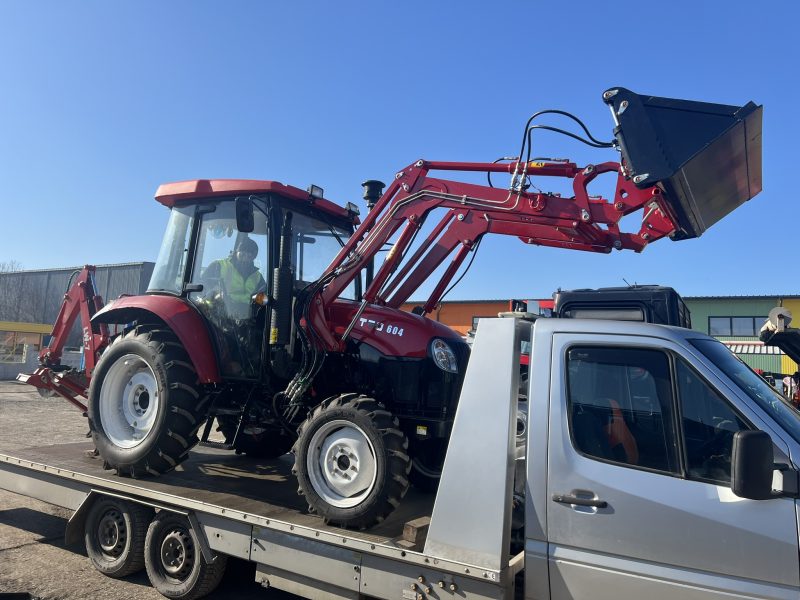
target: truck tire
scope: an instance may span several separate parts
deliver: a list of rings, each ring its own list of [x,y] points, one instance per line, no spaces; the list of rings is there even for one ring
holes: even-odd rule
[[[144,553],[146,572],[151,583],[158,592],[169,598],[181,600],[192,600],[203,597],[213,591],[219,584],[224,574],[227,563],[227,556],[218,553],[213,563],[208,563],[202,555],[198,536],[185,516],[167,511],[161,511],[155,517],[147,530]]]
[[[102,355],[94,372],[89,390],[88,417],[94,443],[106,466],[131,477],[162,474],[172,469],[185,459],[189,451],[198,441],[196,434],[205,417],[201,409],[204,402],[198,389],[197,375],[185,350],[172,331],[144,324],[116,338]]]
[[[400,429],[398,420],[374,399],[354,394],[346,394],[329,399],[315,408],[299,429],[299,437],[294,446],[295,461],[293,472],[298,480],[300,494],[305,496],[309,504],[309,510],[322,516],[327,523],[348,527],[365,528],[381,521],[398,506],[409,487],[408,473],[412,465],[407,451],[408,439]]]
[[[91,507],[86,519],[84,540],[88,557],[98,571],[112,578],[121,578],[137,572],[144,568],[144,549],[146,532],[153,512],[142,506],[126,501],[109,497],[102,497],[97,499]]]
[[[255,432],[256,426],[250,426],[240,433],[233,447],[237,453],[242,453],[254,458],[268,459],[277,458],[286,454],[292,449],[294,438],[289,436],[282,428],[264,428],[260,431]],[[238,419],[231,417],[217,417],[218,429],[225,437],[228,444],[232,441],[236,431]]]

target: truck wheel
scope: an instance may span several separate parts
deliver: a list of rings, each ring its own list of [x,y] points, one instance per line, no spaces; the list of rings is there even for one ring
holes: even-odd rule
[[[109,577],[121,578],[139,571],[144,567],[144,552],[145,538],[152,511],[136,504],[110,497],[103,497],[96,500],[90,509],[86,519],[84,536],[87,555],[96,569]]]
[[[295,462],[293,471],[298,478],[300,494],[305,495],[310,509],[324,518],[326,522],[349,527],[364,528],[381,521],[398,506],[409,487],[408,475],[411,464],[407,453],[408,439],[400,429],[398,420],[374,399],[354,394],[345,394],[328,400],[315,408],[299,429],[299,437],[294,446]]]
[[[254,458],[270,459],[282,456],[290,451],[294,442],[293,438],[289,437],[283,429],[275,428],[267,428],[251,425],[246,427],[239,434],[234,447],[237,453],[242,453]],[[238,422],[238,418],[224,417],[217,417],[218,429],[226,438],[226,443],[230,443],[235,435]]]
[[[184,600],[193,600],[207,595],[218,586],[224,574],[228,556],[217,554],[213,563],[206,562],[201,551],[198,536],[185,516],[161,510],[155,517],[147,530],[144,553],[146,572],[151,583],[158,592],[169,598]]]
[[[94,442],[100,455],[109,468],[116,469],[119,474],[135,477],[148,474],[156,475],[169,471],[186,458],[189,449],[198,442],[196,433],[203,420],[196,373],[184,348],[171,330],[140,326],[115,339],[102,356],[94,372],[89,390],[88,416]]]

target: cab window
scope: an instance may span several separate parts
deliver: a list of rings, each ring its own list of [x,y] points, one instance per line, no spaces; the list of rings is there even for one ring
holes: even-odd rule
[[[297,212],[296,211],[293,216],[293,232],[294,242],[292,246],[292,264],[295,274],[297,287],[300,289],[319,278],[339,252],[350,236],[350,232],[341,227],[336,226],[317,218]],[[355,284],[351,283],[342,294],[344,298],[355,299]]]

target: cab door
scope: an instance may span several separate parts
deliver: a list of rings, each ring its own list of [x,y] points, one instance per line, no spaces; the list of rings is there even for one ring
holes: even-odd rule
[[[254,200],[254,226],[252,232],[239,232],[237,226],[235,199],[231,198],[199,207],[189,288],[195,290],[189,294],[189,298],[205,317],[215,345],[220,371],[227,378],[257,379],[262,371],[261,362],[264,328],[269,326],[263,308],[251,303],[250,295],[258,291],[267,291],[270,269],[270,228],[265,201],[261,199]],[[239,267],[232,266],[232,258],[238,260],[237,249],[246,239],[257,250],[249,253]],[[231,278],[237,278],[242,282],[238,290],[231,289]]]
[[[732,401],[719,391],[725,389],[710,371],[679,356],[679,348],[661,339],[651,345],[623,336],[597,335],[587,344],[587,335],[555,334],[553,352],[548,452],[547,519],[548,557],[551,598],[558,600],[574,599],[669,598],[797,598],[800,579],[795,501],[787,497],[760,501],[737,498],[729,489],[732,434],[739,429],[767,429],[761,419],[738,399]],[[774,436],[777,458],[789,450]]]

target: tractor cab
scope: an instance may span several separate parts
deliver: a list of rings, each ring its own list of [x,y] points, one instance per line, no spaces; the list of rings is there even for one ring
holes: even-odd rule
[[[318,279],[352,233],[357,213],[354,207],[344,209],[322,198],[319,188],[312,188],[313,194],[275,182],[224,180],[202,180],[161,185],[155,197],[172,210],[147,293],[179,295],[193,304],[205,318],[216,351],[220,374],[225,378],[259,379],[264,371],[263,363],[270,358],[263,352],[265,340],[289,342],[292,299],[309,283]],[[357,291],[355,281],[347,295],[353,299]]]

